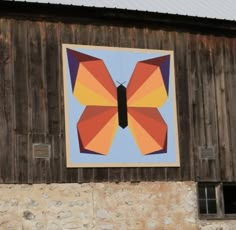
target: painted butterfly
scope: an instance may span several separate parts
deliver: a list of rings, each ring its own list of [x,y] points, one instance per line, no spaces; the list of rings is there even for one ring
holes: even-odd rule
[[[157,108],[162,106],[166,101],[168,97],[169,76],[170,68],[170,55],[162,56],[137,62],[129,82],[126,89],[121,83],[117,88],[113,81],[109,72],[103,60],[72,49],[67,48],[66,52],[68,64],[73,95],[81,104],[86,106],[77,124],[78,137],[81,152],[88,153],[107,155],[112,144],[118,126],[125,128],[128,126],[142,155],[161,153],[166,152],[167,144],[167,125],[161,115]]]

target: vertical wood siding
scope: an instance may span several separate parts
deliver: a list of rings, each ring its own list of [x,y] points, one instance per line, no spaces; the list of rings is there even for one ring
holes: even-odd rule
[[[118,181],[146,181],[169,180],[180,181],[184,180],[229,181],[236,181],[236,108],[235,104],[236,92],[236,39],[209,35],[193,34],[185,32],[169,31],[147,28],[126,27],[106,25],[80,24],[66,24],[59,22],[34,21],[7,19],[0,19],[0,183],[41,183],[64,182]],[[181,168],[88,168],[84,169],[66,168],[65,149],[65,131],[61,47],[62,43],[137,48],[174,50],[176,79],[177,104]],[[32,154],[32,143],[47,143],[51,145],[51,159],[35,159]],[[200,159],[199,154],[199,146],[214,146],[216,151],[216,160]]]

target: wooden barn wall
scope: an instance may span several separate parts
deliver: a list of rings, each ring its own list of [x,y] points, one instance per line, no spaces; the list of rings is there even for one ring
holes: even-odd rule
[[[0,183],[47,183],[113,181],[180,181],[184,180],[229,181],[236,181],[236,108],[235,104],[236,92],[236,39],[210,35],[193,34],[186,32],[168,31],[156,29],[87,24],[66,24],[53,22],[6,19],[2,18],[0,22]],[[61,43],[70,43],[90,45],[153,49],[159,49],[174,50],[175,60],[177,103],[181,168],[88,168],[84,169],[66,168],[65,151],[65,135],[62,68]],[[32,144],[40,142],[51,144],[52,155],[50,159],[34,159],[32,155]],[[216,160],[200,160],[199,155],[199,146],[215,146]]]

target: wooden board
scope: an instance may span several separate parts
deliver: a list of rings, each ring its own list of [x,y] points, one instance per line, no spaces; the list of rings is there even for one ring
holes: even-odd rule
[[[16,179],[15,176],[16,172],[15,163],[16,156],[15,148],[16,150],[15,141],[15,121],[14,117],[15,109],[15,105],[14,96],[15,92],[14,88],[13,71],[13,61],[14,57],[12,47],[12,35],[10,31],[11,29],[11,21],[4,19],[0,19],[0,102],[0,151],[0,183],[14,183]]]

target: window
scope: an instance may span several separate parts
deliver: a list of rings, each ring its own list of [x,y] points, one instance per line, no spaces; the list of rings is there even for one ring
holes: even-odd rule
[[[224,219],[222,218],[228,219],[226,218],[236,219],[236,184],[232,183],[198,183],[198,200],[199,214],[200,218],[211,219]]]
[[[200,214],[215,214],[217,213],[216,204],[216,198],[215,185],[199,185],[199,210]]]

